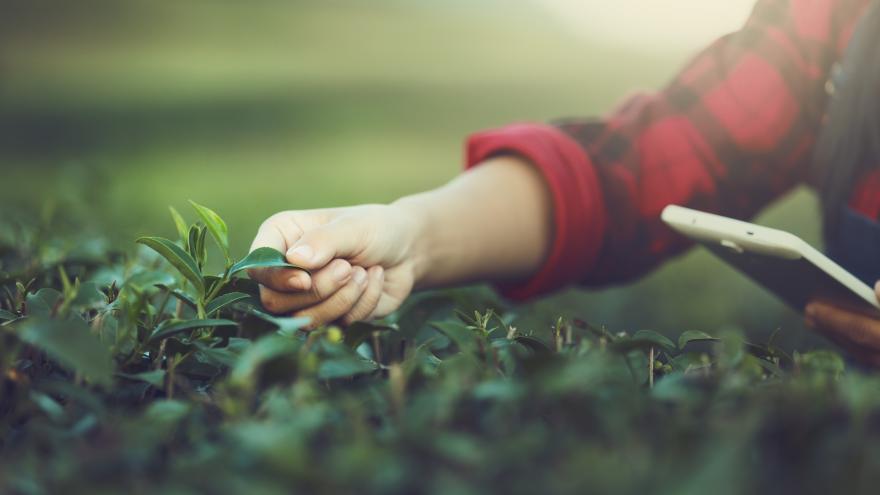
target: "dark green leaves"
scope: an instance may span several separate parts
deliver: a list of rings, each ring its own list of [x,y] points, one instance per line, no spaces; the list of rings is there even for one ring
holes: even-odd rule
[[[710,341],[717,341],[718,339],[702,331],[698,331],[690,330],[691,331],[686,331],[681,334],[678,340],[678,345],[679,349],[683,349],[687,344],[691,342]]]
[[[289,268],[299,268],[287,262],[284,254],[274,249],[267,247],[262,247],[256,249],[248,254],[244,259],[234,264],[230,271],[231,274],[235,274],[244,270],[255,268],[270,268],[274,267]]]
[[[616,340],[612,343],[612,347],[616,350],[622,352],[626,352],[630,350],[641,349],[646,350],[652,347],[669,351],[677,349],[675,344],[668,338],[654,331],[648,330],[640,330],[634,335],[628,338],[624,337]]]
[[[263,320],[271,323],[277,327],[277,332],[282,335],[286,336],[290,336],[310,323],[310,318],[306,317],[276,317],[255,309],[251,309],[249,313]]]
[[[27,318],[19,323],[15,323],[19,338],[24,341],[47,353],[51,358],[70,370],[81,373],[96,383],[108,384],[112,375],[111,357],[108,351],[91,333],[86,323],[78,319],[72,319],[67,321],[38,318]]]
[[[18,318],[18,316],[8,311],[0,309],[0,321],[14,320]]]
[[[201,296],[205,293],[205,288],[201,273],[195,260],[186,252],[170,240],[159,237],[140,237],[136,242],[147,246],[157,252],[176,268],[185,278],[191,282]]]
[[[159,389],[163,389],[166,371],[161,369],[157,370],[148,371],[135,374],[117,373],[116,376],[123,378],[147,383]]]
[[[326,359],[322,361],[318,368],[317,373],[318,378],[323,379],[330,379],[347,378],[356,375],[371,372],[377,369],[376,363],[354,356],[341,357]]]
[[[215,298],[206,305],[206,314],[209,316],[218,311],[239,301],[245,300],[251,297],[249,294],[238,292],[229,292],[231,293],[224,294]]]
[[[164,324],[157,328],[150,337],[150,340],[159,340],[170,337],[183,332],[200,328],[230,326],[237,326],[237,323],[231,320],[223,319],[197,319]]]
[[[396,331],[395,327],[387,325],[383,325],[367,322],[358,322],[344,329],[343,342],[351,348],[356,348],[362,343],[372,336],[375,332]]]
[[[230,382],[237,386],[246,386],[251,383],[261,366],[267,362],[285,355],[294,355],[301,345],[299,341],[277,335],[268,335],[256,341],[243,352],[230,374]]]

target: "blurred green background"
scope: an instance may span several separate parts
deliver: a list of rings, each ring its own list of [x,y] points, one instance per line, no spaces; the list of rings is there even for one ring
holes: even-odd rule
[[[83,227],[106,233],[121,246],[130,247],[135,235],[146,233],[174,234],[165,206],[174,205],[184,212],[188,198],[213,207],[228,220],[235,251],[244,252],[261,220],[278,210],[385,201],[443,183],[460,171],[463,138],[472,131],[517,121],[603,113],[633,90],[659,88],[706,40],[739,23],[748,10],[748,0],[697,0],[669,6],[669,23],[642,13],[636,0],[613,5],[606,2],[397,1],[123,2],[92,1],[54,2],[1,0],[0,23],[0,171],[3,185],[0,212],[56,206],[81,219]],[[639,284],[597,292],[569,291],[524,308],[521,328],[545,327],[559,314],[576,316],[615,330],[649,328],[675,334],[688,329],[716,330],[728,326],[741,327],[759,340],[779,326],[788,345],[809,345],[799,318],[769,295],[698,249],[668,264]],[[819,225],[815,197],[800,190],[771,208],[759,221],[795,232],[816,243]],[[665,28],[646,37],[646,26]]]

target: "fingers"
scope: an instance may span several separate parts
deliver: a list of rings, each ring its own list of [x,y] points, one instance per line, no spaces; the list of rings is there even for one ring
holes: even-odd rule
[[[368,276],[366,270],[361,267],[353,267],[351,279],[344,286],[326,300],[295,313],[294,317],[306,317],[310,319],[309,329],[313,329],[341,318],[357,306],[368,286]]]
[[[353,258],[366,245],[365,238],[365,231],[363,225],[346,219],[339,219],[303,233],[286,252],[287,260],[291,263],[310,270],[320,268],[335,258]]]
[[[845,310],[823,302],[811,302],[805,310],[807,324],[811,327],[817,329],[842,345],[849,347],[857,346],[860,350],[871,351],[880,349],[880,321],[865,315]]]
[[[269,218],[261,225],[251,246],[251,251],[261,247],[269,247],[284,253],[302,234],[302,230],[296,222],[281,213]],[[275,268],[247,270],[250,278],[265,286],[277,291],[309,290],[312,285],[310,274],[300,270]]]
[[[364,320],[369,318],[376,308],[382,295],[384,280],[384,269],[380,266],[374,266],[367,270],[367,284],[363,293],[357,302],[341,319],[342,325],[349,325],[355,322]]]
[[[312,288],[312,277],[307,273],[301,270],[281,268],[266,268],[262,269],[254,269],[248,270],[249,277],[264,286],[276,292],[307,291]]]
[[[346,260],[336,259],[323,268],[312,274],[310,288],[306,291],[291,293],[276,290],[267,284],[260,287],[261,300],[265,309],[272,313],[286,313],[304,308],[321,302],[329,298],[348,283],[354,274],[351,266]]]

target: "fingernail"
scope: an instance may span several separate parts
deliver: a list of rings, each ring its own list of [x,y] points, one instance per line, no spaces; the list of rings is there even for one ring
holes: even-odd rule
[[[334,269],[333,273],[334,277],[338,281],[343,281],[348,278],[351,274],[351,267],[346,263],[339,263]]]
[[[382,278],[384,270],[382,267],[377,267],[374,269],[372,269],[370,274],[373,279],[375,280],[379,280]]]
[[[304,263],[309,261],[313,258],[314,254],[314,250],[310,246],[306,245],[302,245],[290,249],[287,253],[287,257],[294,258],[299,261]]]
[[[365,269],[354,269],[353,279],[356,284],[361,285],[365,283],[367,276]]]
[[[880,280],[879,280],[875,283],[874,288],[875,292],[880,292]]]

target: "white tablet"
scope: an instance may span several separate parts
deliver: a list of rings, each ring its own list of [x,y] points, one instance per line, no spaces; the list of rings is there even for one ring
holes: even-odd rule
[[[796,310],[802,312],[808,301],[815,299],[829,299],[876,316],[880,316],[880,307],[873,289],[830,259],[796,236],[786,232],[670,204],[662,213],[662,220],[673,229],[705,246],[716,255],[775,294]]]

